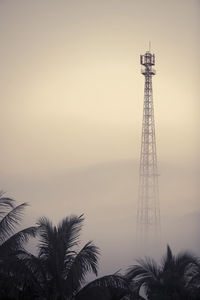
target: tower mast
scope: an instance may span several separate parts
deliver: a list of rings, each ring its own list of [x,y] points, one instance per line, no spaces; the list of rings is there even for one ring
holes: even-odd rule
[[[141,149],[140,158],[139,181],[139,192],[137,212],[137,232],[138,242],[144,244],[148,245],[149,241],[157,237],[160,230],[160,215],[159,202],[158,179],[157,161],[156,144],[153,101],[152,78],[157,72],[151,67],[155,65],[155,55],[150,53],[150,48],[145,54],[140,56],[140,62],[142,66],[141,73],[145,76],[144,93],[143,120],[142,127],[142,132]]]

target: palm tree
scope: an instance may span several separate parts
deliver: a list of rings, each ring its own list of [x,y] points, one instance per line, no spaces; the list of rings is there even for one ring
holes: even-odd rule
[[[18,253],[21,252],[21,253],[25,251],[24,247],[26,243],[30,237],[35,237],[37,231],[37,227],[29,227],[22,230],[16,232],[16,226],[20,224],[22,219],[24,209],[29,204],[23,203],[15,207],[15,202],[12,198],[4,197],[4,192],[0,192],[0,292],[0,296],[5,298],[5,294],[3,297],[4,292],[7,296],[10,294],[14,293],[18,291],[18,287],[17,282],[19,283],[19,277],[16,281],[16,271],[14,262],[18,261]]]
[[[30,254],[26,254],[22,253],[20,257],[30,274],[29,279],[29,289],[31,287],[31,293],[36,293],[38,297],[43,297],[40,299],[71,299],[77,293],[84,281],[87,274],[91,271],[97,276],[97,268],[99,249],[90,241],[83,246],[81,250],[77,250],[80,243],[80,233],[84,219],[82,214],[80,217],[72,216],[64,218],[57,226],[53,226],[51,221],[44,217],[40,218],[37,224],[39,225],[39,244],[38,248],[39,252],[37,257]]]
[[[141,287],[144,288],[147,298],[147,299],[160,300],[187,300],[192,299],[190,291],[188,287],[188,275],[192,269],[196,268],[197,262],[197,258],[189,252],[179,253],[177,256],[173,255],[171,250],[169,246],[167,246],[167,252],[159,266],[153,259],[147,258],[144,260],[138,260],[138,264],[130,267],[126,275],[126,277],[133,280],[134,285],[137,289],[139,293]]]

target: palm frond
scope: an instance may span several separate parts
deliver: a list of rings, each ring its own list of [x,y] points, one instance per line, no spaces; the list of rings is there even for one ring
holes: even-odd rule
[[[38,227],[34,226],[32,226],[24,229],[14,234],[3,243],[2,244],[0,247],[0,254],[3,255],[12,251],[12,252],[24,248],[24,244],[28,241],[30,237],[36,237],[38,229]]]
[[[52,223],[48,218],[44,217],[40,217],[37,222],[37,224],[41,229],[51,227],[52,228],[53,227]]]
[[[0,194],[0,210],[6,207],[13,208],[14,208],[14,206],[15,200],[8,197],[2,197]]]
[[[28,204],[26,203],[24,203],[15,207],[10,211],[1,219],[0,224],[0,241],[2,242],[6,240],[15,230],[16,225],[20,225],[19,224],[21,221],[24,209]]]
[[[125,277],[121,276],[123,275],[112,274],[114,275],[110,275],[104,276],[93,281],[87,285],[87,287],[100,286],[105,287],[109,287],[125,289],[129,290],[129,284]]]
[[[162,266],[163,272],[170,271],[174,273],[181,275],[179,276],[183,276],[183,275],[187,269],[192,266],[197,265],[198,261],[197,257],[191,253],[187,251],[183,252],[181,252],[177,255],[173,255],[171,250],[169,246],[167,246],[167,252],[165,256],[163,257],[162,262]]]
[[[9,211],[9,210],[14,208],[14,206],[15,200],[12,199],[7,197],[3,197],[4,193],[5,192],[0,191],[0,219],[2,219]]]
[[[174,260],[174,265],[177,272],[181,275],[182,275],[189,269],[195,268],[198,264],[198,258],[196,256],[189,252],[185,251],[186,252],[182,252],[177,255]]]
[[[48,219],[46,217],[42,217],[38,220],[37,224],[39,227],[39,236],[40,236],[38,248],[39,248],[39,257],[44,257],[42,258],[46,259],[49,257],[50,257],[56,243],[55,237],[55,233],[52,222]]]
[[[7,214],[9,210],[14,208],[14,204],[15,200],[12,199],[7,197],[3,197],[4,193],[3,191],[0,191],[0,219],[1,219]]]
[[[99,250],[92,242],[88,242],[80,251],[80,252],[72,258],[69,266],[69,261],[66,261],[65,273],[64,277],[66,278],[66,285],[71,286],[71,287],[73,291],[79,289],[80,285],[84,282],[87,273],[92,271],[97,276]]]
[[[79,217],[75,216],[72,215],[72,216],[67,217],[60,222],[58,226],[58,237],[62,237],[63,239],[65,250],[66,252],[67,250],[69,251],[75,246],[79,243],[79,238],[81,229],[82,229],[84,219],[82,214]]]
[[[142,277],[148,278],[150,277],[155,279],[155,280],[159,277],[160,273],[160,269],[156,262],[153,259],[149,258],[144,259],[146,260],[141,259],[137,260],[138,264],[133,266],[129,267],[127,274],[126,272],[126,277],[129,279],[134,279]]]
[[[146,291],[147,290],[149,286],[153,284],[155,285],[159,284],[161,272],[160,268],[154,260],[149,258],[144,259],[146,260],[141,259],[136,261],[139,263],[130,267],[125,275],[125,277],[129,282],[132,281],[133,289],[139,293],[140,287],[144,286]]]
[[[129,288],[129,284],[125,278],[122,275],[118,274],[112,274],[114,275],[110,275],[104,276],[93,281],[88,284],[81,289],[76,296],[78,300],[82,298],[80,297],[90,290],[94,290],[94,288],[105,288],[105,290],[115,291],[113,290],[123,291],[123,295],[127,295],[131,292]],[[95,290],[98,291],[98,290],[99,289]]]
[[[161,262],[163,271],[166,271],[172,268],[173,268],[174,262],[174,254],[173,256],[172,251],[170,247],[169,246],[168,244],[167,246],[167,251],[166,253],[162,258]]]
[[[172,260],[173,256],[172,251],[169,245],[167,245],[167,252],[166,257],[167,255],[168,260]]]
[[[69,253],[71,252],[71,248],[76,245],[79,241],[80,231],[82,227],[83,219],[84,221],[83,215],[79,216],[79,217],[75,216],[65,217],[67,218],[63,219],[61,223],[59,223],[58,228],[53,226],[52,222],[47,219],[48,218],[43,217],[38,220],[37,224],[39,225],[40,229],[40,241],[39,248],[40,256],[44,256],[48,257],[52,251],[53,247],[59,243],[59,245],[62,241],[62,246],[64,254]]]

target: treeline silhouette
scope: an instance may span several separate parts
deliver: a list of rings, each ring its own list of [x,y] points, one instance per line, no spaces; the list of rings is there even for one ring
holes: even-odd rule
[[[70,216],[65,218],[55,227],[50,220],[44,217],[40,218],[35,226],[16,232],[16,228],[21,222],[24,210],[27,204],[16,205],[14,200],[6,197],[1,192],[0,197],[0,299],[19,299],[30,300],[34,299],[43,300],[137,300],[142,299],[165,300],[195,300],[200,299],[200,259],[196,256],[189,252],[180,253],[175,256],[167,245],[167,251],[160,264],[157,263],[151,258],[140,259],[123,274],[117,273],[99,278],[85,285],[86,276],[92,271],[97,277],[98,266],[99,250],[90,240],[80,250],[80,234],[84,220],[83,215],[79,216]],[[38,254],[34,255],[26,250],[26,244],[29,239],[37,236],[38,246]],[[141,292],[145,296],[141,297]]]

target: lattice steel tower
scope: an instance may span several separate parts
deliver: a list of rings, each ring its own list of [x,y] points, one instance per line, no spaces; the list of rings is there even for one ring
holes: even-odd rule
[[[156,148],[155,126],[154,119],[153,93],[152,86],[152,78],[157,72],[151,67],[155,65],[155,55],[148,51],[145,54],[140,56],[140,62],[142,66],[141,73],[145,76],[144,95],[143,117],[142,130],[141,150],[140,157],[139,184],[139,192],[137,214],[137,231],[138,241],[146,244],[151,240],[157,239],[160,232],[160,213],[159,204],[158,181],[157,159]]]

